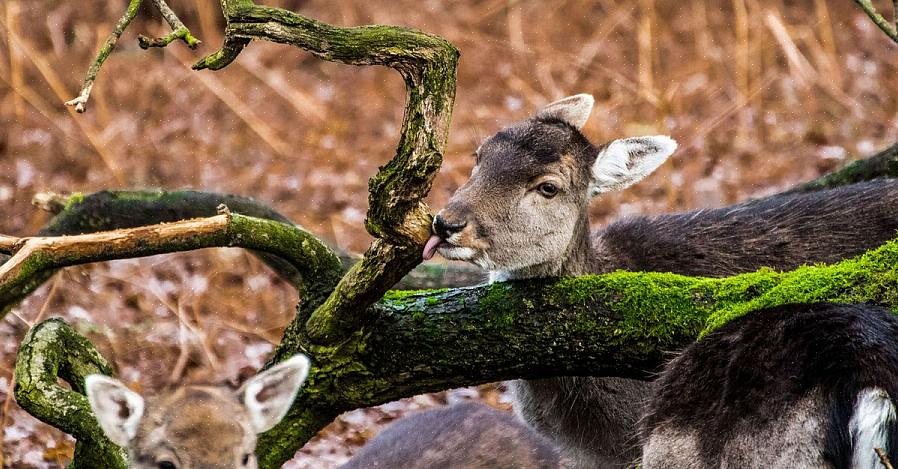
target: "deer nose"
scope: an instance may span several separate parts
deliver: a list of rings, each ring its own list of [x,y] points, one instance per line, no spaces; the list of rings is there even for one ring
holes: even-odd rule
[[[450,223],[440,215],[438,215],[434,218],[433,225],[433,231],[441,238],[446,239],[459,232],[466,226],[467,222],[455,223]]]

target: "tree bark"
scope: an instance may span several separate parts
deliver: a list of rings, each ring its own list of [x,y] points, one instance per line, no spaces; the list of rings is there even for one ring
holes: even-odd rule
[[[84,380],[87,375],[94,374],[112,375],[112,368],[87,339],[81,336],[60,319],[48,319],[34,326],[26,335],[19,347],[15,371],[16,383],[14,390],[16,401],[33,416],[71,435],[77,440],[74,459],[68,469],[125,468],[127,464],[126,452],[108,440],[96,419],[85,396]],[[69,383],[71,390],[61,387],[58,383],[59,377]]]
[[[305,352],[313,358],[314,367],[290,414],[273,430],[260,436],[257,454],[262,468],[279,467],[336,415],[351,409],[370,406],[426,392],[507,379],[533,379],[567,375],[619,376],[644,379],[658,370],[670,354],[736,317],[757,309],[785,304],[824,301],[879,304],[898,309],[898,239],[860,257],[829,266],[811,266],[784,273],[767,270],[726,278],[693,278],[671,274],[618,272],[613,274],[493,284],[459,289],[412,292],[392,292],[367,309],[371,321],[338,345],[320,345],[297,340],[298,348],[289,352]],[[17,366],[17,375],[34,376],[32,382],[56,383],[53,371],[22,358]],[[41,393],[16,396],[22,406],[38,416],[44,415],[29,402],[33,395],[47,402],[68,398],[55,390],[48,401]],[[86,425],[84,418],[54,415],[56,427],[74,419]],[[23,344],[23,351],[33,350],[31,333]]]

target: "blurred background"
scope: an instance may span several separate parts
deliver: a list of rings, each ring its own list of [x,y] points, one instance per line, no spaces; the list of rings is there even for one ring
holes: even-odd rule
[[[438,209],[469,174],[472,150],[487,136],[552,100],[584,91],[595,95],[598,104],[584,131],[596,143],[627,135],[671,134],[681,145],[674,157],[650,178],[626,192],[604,195],[590,209],[596,227],[620,216],[718,206],[773,193],[870,154],[898,140],[898,50],[850,0],[655,0],[625,1],[600,0],[336,1],[267,0],[258,2],[290,9],[326,22],[347,26],[375,23],[406,25],[446,37],[461,50],[457,99],[446,158],[428,201]],[[31,205],[32,196],[42,191],[89,192],[107,188],[194,188],[253,196],[267,203],[337,247],[359,252],[371,241],[363,227],[367,178],[393,154],[402,117],[405,90],[399,76],[388,69],[328,64],[292,47],[258,42],[250,45],[235,62],[220,72],[192,72],[189,65],[221,44],[223,21],[215,0],[171,0],[171,6],[203,44],[194,52],[177,42],[163,50],[143,51],[137,47],[136,34],[164,35],[168,27],[146,4],[102,69],[85,115],[75,115],[61,103],[77,95],[88,64],[126,5],[125,0],[3,0],[0,4],[0,233],[21,236],[37,233],[49,216]],[[218,249],[65,269],[0,322],[0,454],[5,468],[62,468],[74,449],[71,439],[26,415],[10,397],[16,347],[30,325],[49,316],[63,316],[91,339],[135,389],[151,391],[189,381],[238,383],[261,365],[291,318],[297,294],[256,260],[240,250]],[[505,410],[511,406],[501,384],[417,397],[343,415],[286,466],[294,468],[333,468],[390,421],[407,412],[465,399],[478,399]],[[890,1],[877,4],[890,17]]]

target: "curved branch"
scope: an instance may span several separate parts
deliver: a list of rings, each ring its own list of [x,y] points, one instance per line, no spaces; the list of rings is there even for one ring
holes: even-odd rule
[[[308,51],[321,59],[356,65],[381,65],[396,69],[406,84],[407,97],[404,118],[396,154],[369,182],[369,208],[365,226],[377,240],[366,252],[364,261],[355,265],[338,285],[327,301],[315,310],[305,327],[305,335],[312,340],[334,343],[345,337],[370,319],[365,316],[366,307],[386,292],[396,281],[421,262],[420,250],[430,234],[430,213],[423,201],[440,166],[447,139],[448,127],[455,96],[455,76],[458,58],[458,50],[445,39],[407,28],[377,25],[345,28],[333,26],[283,9],[258,6],[249,0],[220,0],[227,24],[224,44],[221,50],[201,60],[194,68],[222,68],[236,57],[249,40],[260,39],[292,45]],[[292,324],[291,330],[301,332],[303,324]]]
[[[312,308],[321,303],[333,289],[343,272],[339,259],[333,252],[313,236],[294,225],[227,212],[208,218],[187,220],[165,224],[70,236],[24,238],[16,243],[15,254],[0,267],[0,305],[5,307],[14,303],[34,288],[34,283],[43,279],[48,273],[65,266],[122,258],[128,258],[212,247],[241,247],[271,254],[289,262],[302,279],[301,303]]]
[[[16,384],[14,392],[17,403],[32,415],[44,422],[72,435],[77,441],[74,460],[69,469],[108,468],[125,468],[127,459],[124,451],[108,440],[95,418],[84,393],[84,378],[90,374],[112,375],[112,368],[87,339],[81,336],[60,319],[49,319],[34,326],[25,337],[18,350],[15,373]],[[69,383],[71,390],[65,389],[58,384],[59,377]]]

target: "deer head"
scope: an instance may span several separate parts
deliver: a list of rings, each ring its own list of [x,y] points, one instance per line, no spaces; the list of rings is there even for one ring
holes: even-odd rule
[[[447,205],[434,219],[432,236],[424,249],[424,258],[428,259],[438,252],[446,258],[471,262],[488,270],[510,272],[528,270],[533,275],[550,275],[566,273],[562,267],[575,253],[589,247],[583,243],[588,234],[587,207],[592,197],[605,192],[622,189],[636,183],[652,172],[674,152],[677,143],[665,135],[619,139],[598,147],[591,144],[580,131],[592,110],[594,100],[590,95],[580,94],[551,103],[530,118],[502,130],[485,141],[475,152],[475,164],[470,178],[451,198]]]
[[[137,469],[253,469],[257,467],[255,456],[256,434],[266,431],[279,422],[288,411],[309,370],[309,359],[303,355],[297,355],[251,378],[237,391],[218,386],[186,386],[170,392],[145,399],[116,380],[102,375],[88,375],[85,384],[88,400],[104,432],[115,443],[127,448],[131,467]]]

